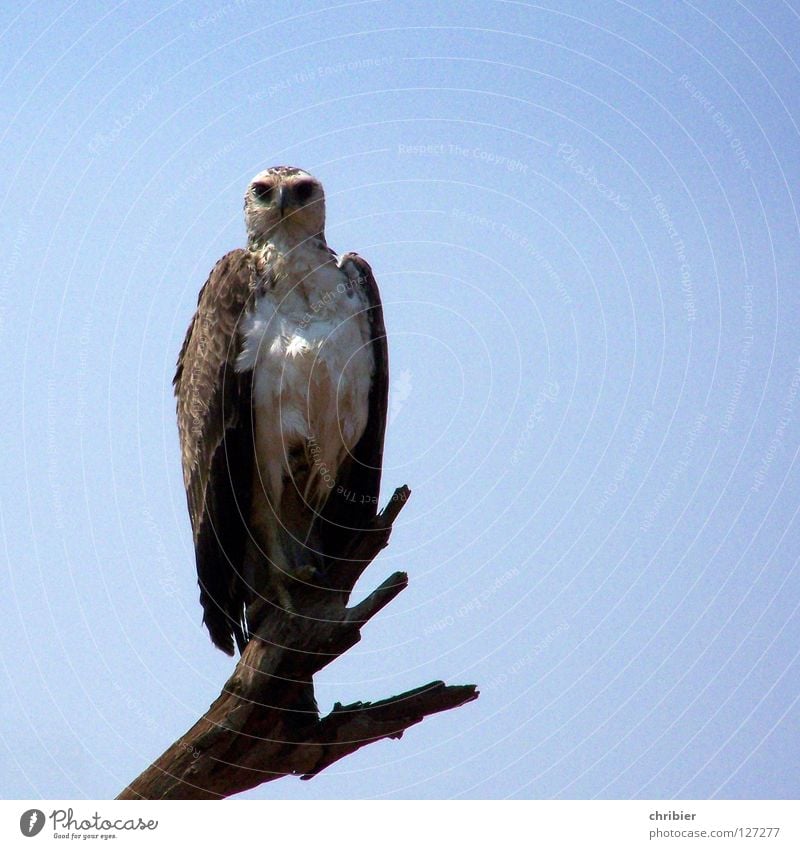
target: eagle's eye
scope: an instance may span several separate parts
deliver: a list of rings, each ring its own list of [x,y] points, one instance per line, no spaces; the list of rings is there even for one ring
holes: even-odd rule
[[[314,185],[311,181],[305,180],[297,183],[294,190],[295,196],[298,203],[302,204],[307,202],[312,196],[314,189]]]
[[[255,198],[260,202],[267,203],[270,199],[272,191],[272,186],[264,183],[258,183],[253,185],[252,191]]]

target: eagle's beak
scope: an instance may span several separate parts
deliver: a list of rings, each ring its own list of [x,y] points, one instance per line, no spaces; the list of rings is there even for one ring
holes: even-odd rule
[[[287,204],[288,198],[288,193],[286,187],[282,185],[279,187],[278,192],[277,203],[281,218],[283,217],[285,209]]]

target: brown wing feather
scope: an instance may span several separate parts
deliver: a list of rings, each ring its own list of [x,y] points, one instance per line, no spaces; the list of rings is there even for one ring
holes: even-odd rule
[[[367,526],[377,513],[388,405],[389,372],[387,339],[379,290],[371,268],[367,262],[355,253],[342,255],[340,266],[351,261],[358,271],[360,284],[365,292],[369,306],[367,310],[375,368],[368,400],[369,408],[368,419],[364,434],[354,449],[351,456],[338,471],[336,483],[322,511],[321,536],[325,555],[333,560],[345,557],[356,530]]]
[[[198,306],[182,346],[173,383],[175,388],[184,480],[193,534],[203,619],[216,646],[233,655],[233,637],[241,646],[246,587],[240,573],[248,532],[246,519],[249,514],[253,453],[250,374],[237,374],[233,368],[240,347],[237,329],[251,296],[254,272],[247,251],[235,250],[223,257],[214,267],[198,298]]]

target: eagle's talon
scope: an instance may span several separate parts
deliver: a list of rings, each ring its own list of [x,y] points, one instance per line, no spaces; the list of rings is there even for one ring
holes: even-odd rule
[[[277,600],[283,612],[284,613],[290,616],[296,615],[296,612],[287,589],[282,581],[278,581],[276,588]]]

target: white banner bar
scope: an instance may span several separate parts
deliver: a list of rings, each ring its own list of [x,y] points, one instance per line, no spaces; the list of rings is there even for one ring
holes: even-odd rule
[[[426,849],[435,845],[467,847],[614,847],[618,849],[653,847],[793,847],[800,847],[800,803],[794,801],[474,801],[341,801],[309,802],[265,801],[191,802],[29,801],[0,801],[0,845],[6,847],[52,845],[52,841],[145,847],[207,846],[218,841],[221,849],[242,842],[246,845],[293,847],[323,846],[327,849],[407,845],[412,849]]]

